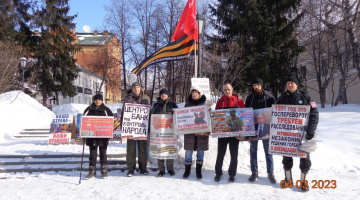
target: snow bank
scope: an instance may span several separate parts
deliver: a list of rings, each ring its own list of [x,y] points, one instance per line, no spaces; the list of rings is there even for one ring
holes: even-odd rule
[[[12,91],[6,93],[0,94],[0,104],[1,110],[0,119],[1,123],[0,136],[0,141],[7,138],[10,138],[24,129],[39,128],[44,129],[48,129],[50,126],[52,116],[54,113],[34,99],[21,91]]]

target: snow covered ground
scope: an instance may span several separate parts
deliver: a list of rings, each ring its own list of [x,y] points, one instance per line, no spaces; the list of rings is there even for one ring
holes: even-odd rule
[[[96,199],[357,199],[360,195],[360,105],[341,105],[336,107],[320,109],[320,122],[317,130],[318,146],[317,152],[311,153],[312,167],[308,176],[310,186],[314,185],[312,181],[336,180],[336,189],[311,189],[305,194],[295,187],[291,189],[281,189],[279,184],[272,185],[267,178],[264,153],[261,144],[258,151],[259,179],[253,183],[248,182],[250,172],[249,142],[241,142],[239,146],[238,167],[238,172],[234,183],[228,184],[228,176],[226,172],[229,164],[229,152],[227,152],[223,168],[224,174],[219,184],[213,181],[217,147],[217,139],[210,139],[210,150],[205,152],[203,179],[198,181],[195,176],[195,168],[192,169],[192,173],[188,179],[183,179],[182,175],[184,171],[184,150],[180,151],[180,159],[175,162],[175,177],[171,177],[167,174],[161,178],[156,177],[158,172],[151,171],[148,176],[135,173],[134,177],[126,177],[127,171],[116,170],[109,172],[109,179],[102,179],[98,170],[97,177],[89,180],[84,180],[79,184],[79,171],[61,172],[22,173],[0,173],[0,199],[83,199],[87,198]],[[9,154],[26,155],[81,154],[83,145],[76,144],[47,146],[47,139],[18,139],[11,137],[25,128],[49,128],[52,112],[28,96],[18,91],[14,91],[0,95],[0,128],[0,156]],[[67,112],[78,113],[83,111],[87,105],[71,104],[61,108],[55,108],[56,113]],[[284,177],[280,156],[274,156],[275,177],[279,183]],[[126,144],[110,144],[108,148],[108,154],[126,153]],[[300,179],[299,158],[294,158],[293,176],[294,180]],[[150,168],[157,165],[149,164]],[[2,157],[0,162],[6,161]],[[8,166],[0,165],[4,169]],[[84,177],[87,172],[82,172]],[[88,153],[87,147],[84,153]]]

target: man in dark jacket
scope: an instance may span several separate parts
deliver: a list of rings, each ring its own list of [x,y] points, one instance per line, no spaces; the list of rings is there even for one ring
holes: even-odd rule
[[[178,108],[177,104],[174,103],[170,101],[169,94],[168,90],[166,90],[165,88],[160,90],[159,95],[160,97],[157,98],[157,103],[154,104],[152,108],[152,114],[172,114],[172,112],[174,108]],[[174,159],[166,159],[166,164],[168,172],[171,176],[174,176],[175,174],[173,167]],[[162,177],[165,173],[165,164],[164,166],[165,160],[163,159],[158,159],[158,163],[159,171],[158,177]]]
[[[138,145],[138,160],[140,172],[140,174],[148,175],[147,166],[147,154],[146,149],[147,141],[145,140],[138,140],[128,139],[127,142],[127,149],[126,162],[128,170],[127,176],[131,178],[134,174],[135,167],[136,163],[136,142]],[[139,104],[150,105],[150,98],[146,95],[138,82],[134,82],[132,85],[132,89],[128,90],[127,93],[128,93],[126,97],[124,98],[123,111],[124,113],[124,109],[125,103]]]
[[[286,85],[287,91],[282,94],[276,102],[276,104],[295,105],[310,105],[310,111],[309,120],[306,132],[306,139],[311,140],[314,136],[317,126],[319,119],[319,114],[316,103],[312,99],[307,92],[298,89],[299,83],[297,77],[288,77]],[[306,180],[306,176],[310,169],[311,165],[310,155],[308,153],[306,158],[300,158],[301,179],[301,183]],[[292,182],[292,175],[291,171],[293,164],[293,158],[289,157],[283,156],[283,160],[282,162],[284,167],[285,173],[285,179],[286,183],[291,180]],[[304,187],[300,186],[303,191],[308,191],[310,187]]]
[[[216,175],[214,179],[217,182],[219,182],[222,175],[223,175],[222,168],[224,158],[226,151],[228,143],[229,145],[230,154],[231,158],[230,165],[228,170],[229,176],[229,182],[231,183],[235,181],[235,177],[237,170],[238,156],[238,152],[239,140],[235,137],[229,137],[225,138],[218,138],[218,152],[216,161],[215,170]],[[237,108],[244,108],[245,106],[242,100],[237,96],[239,95],[233,94],[233,86],[229,83],[225,83],[223,86],[223,90],[224,94],[216,104],[216,110],[220,109]]]
[[[96,169],[97,151],[98,146],[99,148],[100,158],[101,168],[101,172],[102,176],[104,179],[108,177],[107,172],[107,146],[109,142],[109,138],[86,138],[86,145],[89,146],[90,155],[89,160],[89,173],[86,177],[86,179],[90,179],[96,175]],[[103,104],[103,96],[100,94],[96,94],[93,98],[93,103],[85,109],[84,114],[84,116],[113,116],[113,114],[111,110]]]
[[[253,93],[249,95],[246,99],[245,103],[245,107],[252,107],[254,110],[259,109],[270,107],[276,102],[272,94],[266,90],[263,89],[263,82],[261,78],[256,78],[253,82]],[[252,174],[249,178],[249,182],[254,182],[258,176],[257,153],[258,144],[258,140],[250,141],[250,163]],[[271,154],[269,154],[269,139],[264,139],[262,141],[266,159],[268,177],[271,183],[275,184],[276,180],[274,176],[273,158]],[[264,113],[260,113],[256,116],[257,120],[256,130],[258,130],[259,136],[265,131],[269,132],[270,128],[269,124],[264,124]],[[259,132],[259,125],[261,130]]]

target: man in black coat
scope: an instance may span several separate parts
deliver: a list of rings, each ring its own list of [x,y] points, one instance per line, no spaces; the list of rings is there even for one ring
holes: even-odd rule
[[[277,101],[276,104],[295,105],[310,105],[310,111],[309,120],[306,132],[306,139],[311,140],[314,136],[317,126],[319,119],[319,114],[316,103],[312,99],[307,92],[298,89],[299,83],[297,77],[288,77],[286,85],[287,91],[282,94]],[[306,176],[310,169],[311,165],[310,155],[308,153],[306,158],[300,158],[301,180],[302,184],[305,179],[306,181]],[[293,158],[289,157],[283,156],[283,160],[282,162],[284,167],[285,173],[285,182],[292,181],[292,176],[291,171],[293,164]],[[308,191],[310,187],[300,187],[304,191]]]
[[[275,102],[275,100],[272,94],[266,90],[264,90],[263,83],[262,79],[256,78],[253,82],[253,93],[249,95],[246,99],[245,103],[245,107],[252,107],[254,110],[259,109],[271,107]],[[250,164],[252,173],[248,180],[251,182],[254,182],[258,176],[257,150],[258,148],[258,140],[250,141]],[[274,175],[273,158],[271,154],[269,154],[269,139],[262,140],[266,161],[268,177],[271,183],[275,184],[276,180]],[[256,117],[257,124],[256,124],[255,128],[258,132],[258,135],[260,138],[267,133],[268,135],[270,131],[270,124],[264,124],[265,117],[263,113],[259,113]],[[260,124],[260,129],[258,128]]]
[[[174,108],[178,108],[177,104],[171,101],[169,97],[169,91],[164,88],[162,89],[161,89],[159,93],[159,97],[157,99],[157,103],[154,104],[152,108],[152,114],[172,114],[172,112]],[[159,171],[158,177],[163,177],[165,173],[165,160],[163,159],[157,159],[158,163]],[[171,176],[175,176],[175,171],[173,170],[174,160],[175,159],[166,159],[166,165],[168,172]]]
[[[109,138],[86,138],[86,145],[89,146],[90,155],[89,160],[89,173],[86,177],[86,179],[90,179],[96,175],[96,170],[97,150],[99,146],[100,159],[101,167],[101,172],[102,176],[104,179],[108,177],[107,172],[107,146],[109,142]],[[103,104],[103,96],[100,94],[96,94],[93,98],[93,103],[85,109],[84,114],[84,116],[113,116],[113,114],[111,110]]]

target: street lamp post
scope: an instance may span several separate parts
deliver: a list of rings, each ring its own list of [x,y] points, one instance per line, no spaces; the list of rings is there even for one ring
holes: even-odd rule
[[[202,40],[202,36],[204,24],[205,18],[203,16],[199,15],[197,15],[196,20],[197,18],[198,30],[198,39],[199,43],[198,50],[198,65],[197,74],[198,72],[197,77],[200,78],[201,76],[201,52],[202,42],[203,44]],[[195,75],[196,77],[196,74]]]
[[[22,68],[22,89],[24,89],[24,73],[27,62],[27,59],[25,57],[21,57],[20,59],[20,63]]]

